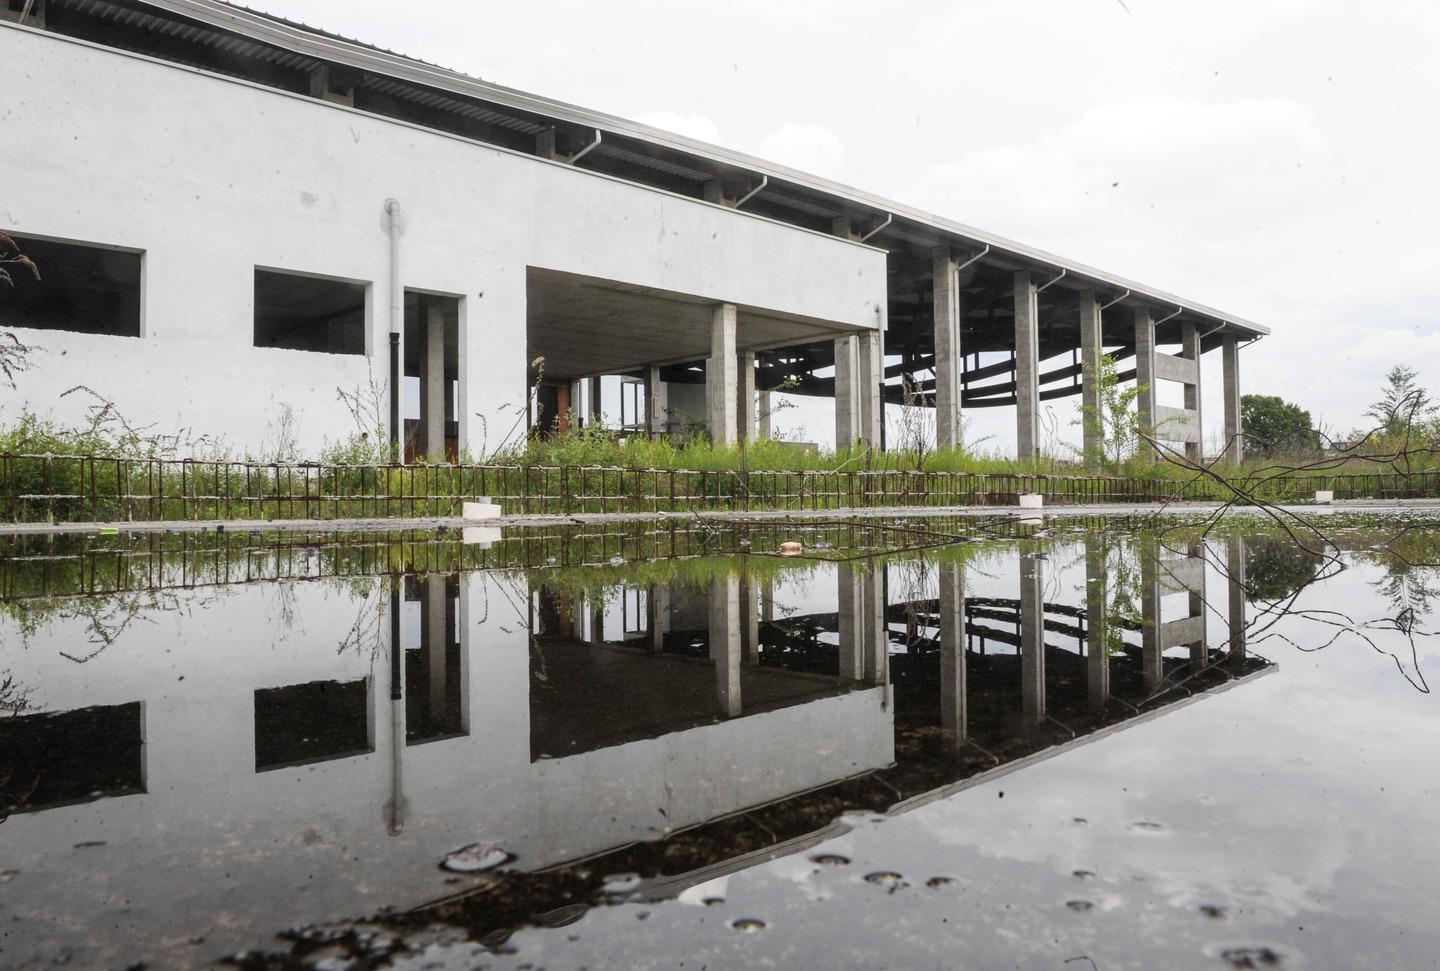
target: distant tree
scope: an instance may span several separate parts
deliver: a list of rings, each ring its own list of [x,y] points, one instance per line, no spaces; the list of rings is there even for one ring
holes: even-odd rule
[[[1272,455],[1312,449],[1317,439],[1309,411],[1273,395],[1246,394],[1241,397],[1242,429],[1246,439],[1245,450],[1253,454]]]
[[[1426,389],[1417,383],[1418,371],[1405,365],[1396,365],[1387,373],[1381,399],[1372,404],[1365,414],[1385,436],[1400,436],[1411,430],[1427,430],[1436,423],[1440,408]]]
[[[13,332],[3,331],[0,335],[0,382],[13,388],[15,375],[29,367],[33,348],[23,343]],[[22,253],[17,242],[7,235],[0,233],[0,289],[6,289],[14,285],[12,270],[25,270],[38,281],[40,277],[39,269],[31,259]]]

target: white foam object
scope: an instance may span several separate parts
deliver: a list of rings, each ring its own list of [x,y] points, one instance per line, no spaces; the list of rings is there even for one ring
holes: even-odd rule
[[[479,545],[483,548],[489,548],[502,538],[501,529],[497,527],[473,526],[462,527],[462,543],[469,545]]]
[[[471,502],[467,501],[462,504],[462,518],[466,520],[486,520],[500,518],[502,514],[501,505],[489,502],[487,498],[485,501]]]
[[[1315,494],[1315,504],[1332,504],[1334,501],[1334,494],[1333,490],[1317,490]]]
[[[1044,508],[1043,494],[1030,493],[1032,494],[1019,494],[1019,506],[1022,508]]]

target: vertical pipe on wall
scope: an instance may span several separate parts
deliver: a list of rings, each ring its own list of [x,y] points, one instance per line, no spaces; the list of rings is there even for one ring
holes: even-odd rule
[[[393,462],[399,454],[400,432],[401,367],[400,354],[400,339],[403,320],[403,295],[400,289],[399,244],[400,224],[400,205],[393,197],[385,202],[389,243],[389,372],[389,406],[390,442]]]

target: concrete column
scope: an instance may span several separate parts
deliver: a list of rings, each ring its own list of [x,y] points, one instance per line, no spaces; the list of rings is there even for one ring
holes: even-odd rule
[[[1204,457],[1203,426],[1201,407],[1200,370],[1201,348],[1198,329],[1194,323],[1186,321],[1182,326],[1182,346],[1181,357],[1195,362],[1194,384],[1185,383],[1183,405],[1185,409],[1194,411],[1194,416],[1191,420],[1194,424],[1194,441],[1185,442],[1185,452],[1187,459],[1193,462],[1202,462]]]
[[[739,604],[743,654],[745,662],[753,666],[759,664],[760,656],[760,613],[759,604],[760,584],[746,573],[739,582]]]
[[[859,437],[867,449],[879,448],[881,441],[881,423],[883,419],[883,401],[880,388],[883,377],[883,333],[877,330],[860,334],[858,349]]]
[[[960,445],[962,403],[962,363],[961,330],[962,305],[956,272],[956,261],[953,251],[947,247],[937,247],[932,254],[933,329],[936,423],[937,448],[952,448]]]
[[[1019,565],[1022,704],[1025,721],[1029,724],[1040,724],[1046,717],[1044,603],[1042,560],[1035,555],[1040,552],[1039,544],[1032,541],[1022,541],[1020,545]]]
[[[443,461],[445,454],[445,406],[447,387],[445,372],[444,338],[445,334],[443,300],[433,297],[422,297],[425,311],[425,323],[421,369],[421,450],[426,458]]]
[[[1030,272],[1021,270],[1014,274],[1015,382],[1017,409],[1017,456],[1021,461],[1038,458],[1040,446],[1038,311],[1037,289]]]
[[[1241,397],[1239,379],[1238,339],[1231,335],[1225,335],[1222,339],[1224,433],[1227,445],[1226,457],[1230,462],[1239,463],[1243,457],[1243,448],[1241,414]]]
[[[448,600],[446,578],[443,574],[428,574],[423,582],[424,598],[422,618],[422,638],[427,676],[427,696],[429,716],[432,724],[443,717],[446,707],[447,661],[447,648],[450,640],[447,619]]]
[[[839,675],[843,680],[862,681],[865,673],[863,634],[864,627],[862,582],[860,573],[849,563],[841,563],[837,566]]]
[[[1103,354],[1102,313],[1100,302],[1094,291],[1086,290],[1079,294],[1080,326],[1080,362],[1082,366],[1083,449],[1087,462],[1094,463],[1103,457],[1103,434],[1099,380],[1100,372],[1100,359]]]
[[[757,439],[764,440],[771,438],[771,413],[772,407],[771,392],[767,390],[758,392],[757,401],[758,414],[757,433]]]
[[[646,371],[646,411],[648,432],[654,437],[659,437],[665,434],[667,424],[665,410],[668,405],[666,384],[661,377],[661,368],[652,365]]]
[[[710,587],[709,610],[709,653],[715,669],[717,707],[720,713],[728,718],[741,715],[742,707],[740,674],[743,654],[741,640],[738,580],[732,575],[727,574],[713,578]]]
[[[603,597],[598,597],[591,605],[591,620],[590,643],[598,645],[604,643],[604,604]]]
[[[851,447],[859,437],[860,421],[858,376],[858,339],[854,334],[834,340],[835,375],[836,447],[840,449]]]
[[[939,566],[939,612],[938,621],[941,656],[940,662],[941,694],[941,720],[942,734],[948,748],[958,749],[968,738],[966,639],[964,623],[964,607],[963,572],[960,567],[951,564]]]
[[[1134,313],[1136,380],[1139,391],[1137,399],[1137,417],[1140,427],[1148,433],[1153,434],[1155,422],[1156,386],[1155,366],[1155,331],[1152,314],[1148,307],[1137,307]],[[1141,452],[1154,451],[1147,445],[1141,445]]]
[[[708,420],[713,441],[716,446],[729,446],[736,444],[737,434],[735,417],[737,412],[737,363],[736,346],[737,308],[732,304],[719,304],[712,309],[711,338],[711,355],[706,364],[706,385]]]
[[[1108,648],[1107,602],[1108,594],[1108,576],[1106,570],[1106,546],[1103,534],[1087,533],[1085,538],[1087,689],[1089,703],[1092,708],[1103,708],[1110,698],[1110,670]]]
[[[649,630],[649,645],[652,653],[659,653],[663,651],[665,636],[670,626],[670,589],[668,584],[650,584],[647,597],[647,619]]]
[[[882,685],[888,682],[888,626],[885,614],[885,600],[884,563],[872,561],[867,562],[861,576],[861,619],[863,626],[863,646],[864,681],[871,685]]]
[[[1189,643],[1191,669],[1198,670],[1204,667],[1208,660],[1208,647],[1205,635],[1206,594],[1206,570],[1207,566],[1206,547],[1202,540],[1189,544],[1188,551],[1188,561],[1199,568],[1193,578],[1196,586],[1187,586],[1188,618],[1200,618],[1198,639]]]
[[[742,352],[738,355],[737,366],[737,410],[736,417],[737,439],[743,441],[753,441],[755,425],[755,352]]]
[[[600,425],[603,417],[602,398],[602,377],[593,375],[588,382],[588,397],[592,424]]]
[[[1243,536],[1234,535],[1227,544],[1228,602],[1227,618],[1229,631],[1227,660],[1232,663],[1243,661],[1246,656],[1246,573]]]
[[[766,623],[772,623],[774,619],[775,585],[773,578],[767,578],[764,582],[764,588],[762,598],[762,620]]]

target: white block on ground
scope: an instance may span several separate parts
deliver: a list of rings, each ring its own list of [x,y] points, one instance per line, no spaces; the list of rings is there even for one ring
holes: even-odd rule
[[[1332,504],[1334,501],[1334,494],[1333,490],[1317,490],[1315,494],[1315,502],[1318,504]]]
[[[1044,504],[1043,494],[1029,493],[1031,494],[1019,494],[1019,506],[1022,508],[1042,508]]]
[[[466,520],[485,520],[499,518],[502,514],[501,505],[487,501],[473,502],[467,502],[462,503],[462,518]]]

